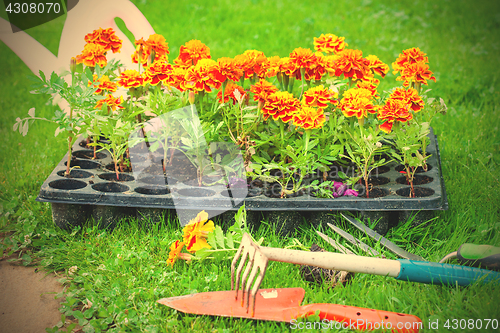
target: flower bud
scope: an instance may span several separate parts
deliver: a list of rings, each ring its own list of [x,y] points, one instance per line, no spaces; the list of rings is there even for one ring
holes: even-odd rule
[[[188,98],[188,100],[190,104],[194,104],[195,100],[195,93],[193,91],[189,91]]]
[[[77,64],[75,56],[74,58],[73,56],[70,60],[70,69],[71,73],[75,73]]]

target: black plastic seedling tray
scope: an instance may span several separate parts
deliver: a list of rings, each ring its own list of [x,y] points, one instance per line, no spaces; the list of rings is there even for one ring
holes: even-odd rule
[[[428,183],[415,187],[422,189],[426,196],[408,198],[408,186],[402,182],[404,175],[399,172],[398,164],[392,162],[383,167],[374,176],[383,184],[376,186],[387,195],[378,198],[352,197],[342,197],[331,199],[317,198],[309,194],[288,198],[273,198],[268,196],[265,182],[263,188],[255,187],[243,191],[246,197],[239,196],[240,190],[234,188],[230,195],[226,186],[221,184],[199,188],[190,185],[182,179],[165,178],[164,184],[158,184],[157,177],[138,172],[122,173],[118,182],[111,168],[112,160],[108,153],[104,151],[99,152],[97,159],[91,159],[93,152],[81,146],[82,140],[77,140],[73,147],[72,178],[63,177],[66,168],[67,154],[43,183],[37,201],[52,203],[54,222],[61,227],[77,224],[91,215],[98,219],[97,211],[109,210],[111,215],[130,214],[137,210],[143,212],[153,211],[157,213],[163,210],[209,211],[220,212],[237,210],[243,203],[248,211],[297,211],[322,212],[345,211],[380,212],[432,210],[446,210],[448,206],[445,188],[441,170],[439,149],[436,137],[432,131],[429,135],[430,143],[426,151],[431,155],[427,161],[429,171],[417,173],[418,177],[424,176]],[[190,194],[189,190],[196,190],[204,193]],[[309,181],[324,175],[314,175]],[[161,165],[161,159],[157,155],[157,162]]]

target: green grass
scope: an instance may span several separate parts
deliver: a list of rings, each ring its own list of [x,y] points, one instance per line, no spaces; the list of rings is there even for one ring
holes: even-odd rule
[[[475,2],[457,1],[355,1],[335,2],[331,1],[273,2],[257,1],[209,1],[172,2],[143,0],[134,2],[149,20],[156,32],[164,35],[169,43],[171,60],[177,57],[179,46],[191,39],[199,39],[210,47],[213,58],[237,55],[248,49],[259,49],[267,55],[287,56],[295,47],[312,47],[312,39],[323,33],[332,33],[346,37],[349,47],[361,49],[365,55],[374,54],[390,65],[404,48],[419,47],[427,54],[438,83],[430,83],[431,95],[444,98],[448,106],[448,115],[436,117],[433,125],[439,141],[443,173],[450,209],[436,213],[436,219],[426,228],[413,228],[401,224],[389,232],[388,237],[407,249],[434,262],[466,242],[500,246],[500,111],[500,85],[498,81],[498,52],[500,48],[500,5],[494,1]],[[146,232],[133,220],[122,223],[111,233],[89,225],[70,233],[58,230],[52,225],[50,205],[34,201],[40,186],[65,153],[65,142],[54,136],[55,126],[43,122],[35,123],[26,138],[11,130],[16,117],[25,117],[30,107],[35,107],[38,115],[50,118],[56,108],[47,104],[45,96],[30,95],[29,70],[9,48],[0,42],[0,100],[1,106],[0,129],[3,142],[0,149],[0,224],[5,231],[12,231],[4,246],[19,250],[26,264],[31,260],[59,273],[66,281],[66,302],[61,310],[68,318],[76,317],[82,325],[88,320],[98,327],[112,327],[114,331],[207,332],[264,332],[289,330],[289,325],[236,319],[192,316],[179,313],[156,303],[156,299],[195,292],[230,289],[230,262],[179,263],[172,269],[165,265],[169,245],[181,232],[174,220]],[[373,308],[412,314],[420,317],[427,329],[429,321],[439,320],[441,333],[446,319],[500,319],[498,304],[500,288],[492,285],[463,287],[447,287],[400,282],[390,278],[359,274],[345,287],[332,288],[307,284],[301,277],[297,265],[271,262],[262,287],[304,287],[306,291],[305,303],[326,302]],[[64,19],[60,18],[43,26],[31,29],[29,33],[55,53]],[[332,251],[305,221],[295,236],[306,247],[314,242]],[[265,223],[253,236],[264,237],[266,246],[283,247],[293,245],[292,239],[280,240]],[[390,73],[382,83],[387,88],[393,85],[394,76]],[[71,276],[66,273],[71,266],[79,266],[76,274]],[[94,305],[82,311],[87,299]],[[29,235],[31,243],[25,244],[25,235]]]

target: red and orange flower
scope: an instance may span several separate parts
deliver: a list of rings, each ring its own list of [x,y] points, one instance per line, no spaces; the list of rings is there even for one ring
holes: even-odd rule
[[[230,81],[225,88],[224,93],[224,103],[230,102],[228,101],[231,100],[233,105],[238,104],[241,99],[245,98],[246,93],[244,89],[240,86]],[[217,95],[217,100],[218,98],[219,103],[223,103],[222,98],[222,90],[220,90]],[[235,91],[238,91],[239,95],[239,101],[235,94]]]
[[[174,263],[179,259],[183,259],[189,262],[191,261],[193,256],[187,253],[183,253],[181,252],[185,244],[185,243],[178,240],[171,244],[170,249],[169,256],[167,260],[167,264],[172,266],[173,268]]]
[[[318,85],[320,86],[313,87],[304,92],[302,103],[307,106],[312,107],[318,107],[316,108],[324,109],[330,104],[334,105],[338,104],[338,93],[332,91],[328,89],[322,85]]]
[[[265,65],[267,61],[267,58],[263,52],[256,50],[246,50],[243,54],[237,55],[234,59],[236,66],[240,68],[243,72],[244,76],[246,79],[254,77],[254,74],[260,78],[266,77],[266,70]]]
[[[88,86],[95,85],[93,86],[98,88],[97,89],[94,94],[99,94],[107,92],[115,92],[117,89],[117,84],[114,82],[110,81],[109,77],[105,75],[101,76],[98,80],[98,78],[97,74],[93,74],[93,82],[88,81]]]
[[[84,38],[87,43],[96,44],[102,46],[106,52],[110,50],[114,53],[120,52],[122,45],[122,40],[115,35],[115,31],[111,28],[104,29],[100,28],[95,30],[91,33],[87,34]]]
[[[279,91],[268,95],[268,96],[264,105],[261,110],[266,121],[271,115],[274,120],[278,120],[281,119],[284,123],[291,121],[294,113],[301,107],[299,100],[294,97],[291,93],[284,91]]]
[[[374,74],[379,74],[383,79],[389,71],[389,66],[381,61],[377,56],[373,55],[369,55],[369,56],[365,58],[367,59],[369,63],[368,66]]]
[[[86,66],[90,67],[94,67],[98,65],[103,68],[107,63],[106,54],[106,49],[102,46],[98,44],[91,43],[87,43],[84,48],[84,49],[80,55],[76,56],[76,63],[78,64],[82,63]]]
[[[344,50],[348,45],[345,41],[345,37],[339,37],[333,34],[321,34],[318,38],[314,37],[314,46],[316,50],[320,52],[324,52],[328,54],[335,54],[340,52]]]
[[[303,105],[302,107],[298,109],[296,113],[293,114],[293,125],[301,127],[307,130],[312,129],[321,128],[325,122],[326,118],[322,109],[314,107],[311,107]]]
[[[174,87],[180,91],[185,91],[186,89],[186,74],[187,70],[185,68],[174,65],[173,67],[172,65],[172,70],[165,84],[169,86]]]
[[[185,77],[185,88],[196,92],[199,91],[211,92],[212,88],[219,89],[221,85],[221,83],[215,79],[213,73],[213,69],[216,65],[215,61],[211,59],[201,59],[193,66],[188,68]]]
[[[369,60],[363,58],[362,51],[358,50],[349,49],[345,49],[339,53],[333,60],[332,68],[334,71],[329,73],[339,77],[342,75],[347,78],[351,78],[354,80],[369,80],[372,76],[369,65]]]
[[[385,122],[378,127],[386,133],[390,133],[393,125],[395,121],[406,122],[413,118],[411,111],[409,113],[410,105],[403,100],[399,99],[389,98],[386,102],[386,104],[381,107],[378,112],[377,118]]]
[[[243,70],[236,65],[234,59],[226,57],[221,58],[217,59],[217,64],[213,67],[212,72],[213,78],[219,82],[223,83],[227,81],[232,81],[236,82],[240,80],[240,78],[243,74]]]
[[[310,49],[300,48],[295,48],[289,55],[289,61],[293,66],[295,70],[299,70],[303,69],[303,71],[316,67],[317,61],[316,55]]]
[[[359,120],[367,117],[368,113],[372,113],[373,114],[377,112],[377,106],[373,104],[372,95],[371,91],[367,89],[363,88],[354,87],[345,91],[342,99],[339,104],[339,106],[345,116],[348,117],[356,116]]]
[[[144,81],[154,86],[158,85],[160,82],[164,82],[168,81],[170,73],[172,72],[172,66],[165,62],[159,60],[154,62],[148,67],[144,73]]]
[[[395,79],[398,81],[403,81],[403,86],[408,87],[411,82],[421,84],[428,85],[427,81],[430,80],[436,82],[436,78],[433,76],[433,72],[429,70],[429,66],[422,62],[418,62],[409,65],[401,71],[401,75]]]
[[[124,88],[136,88],[145,84],[144,78],[138,71],[134,70],[125,70],[125,71],[121,73],[118,81],[118,85]]]
[[[110,111],[114,111],[118,108],[119,109],[124,109],[124,107],[120,105],[123,103],[123,97],[121,96],[117,98],[115,98],[112,94],[108,94],[106,98],[99,100],[96,104],[95,109],[100,109],[103,107],[104,103],[106,103],[108,108],[108,114]]]
[[[397,74],[397,73],[402,71],[410,65],[419,62],[424,63],[428,63],[428,58],[425,53],[418,48],[409,48],[411,49],[404,50],[398,57],[394,63],[391,64],[394,70],[393,74]]]
[[[203,248],[210,248],[211,246],[207,243],[206,239],[209,233],[215,230],[213,221],[208,220],[208,214],[204,211],[202,211],[192,220],[183,228],[183,241],[186,245],[187,250],[192,253],[193,253]]]
[[[258,102],[261,103],[265,103],[266,100],[269,95],[278,91],[278,88],[269,82],[263,79],[262,79],[250,87],[250,91],[254,94],[253,100]]]
[[[186,43],[180,47],[179,55],[175,60],[174,58],[174,63],[181,67],[188,68],[197,64],[199,60],[204,59],[210,59],[211,57],[209,48],[199,40],[191,40]]]
[[[413,88],[403,89],[405,88],[397,87],[391,94],[389,98],[392,99],[398,99],[403,101],[410,105],[410,109],[415,112],[419,112],[423,108],[425,104],[422,98],[418,94],[417,90]]]

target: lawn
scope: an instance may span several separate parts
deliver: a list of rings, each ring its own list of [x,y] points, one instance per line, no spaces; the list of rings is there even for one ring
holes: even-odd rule
[[[498,53],[500,49],[500,3],[493,1],[472,2],[466,1],[334,1],[268,2],[259,0],[234,2],[137,0],[132,2],[142,11],[157,33],[162,34],[169,44],[171,61],[177,56],[181,45],[192,39],[199,39],[210,48],[212,58],[233,57],[250,49],[262,50],[267,56],[287,56],[296,47],[313,48],[313,38],[328,32],[344,37],[350,48],[362,50],[364,55],[374,54],[390,65],[402,50],[417,46],[428,54],[430,67],[438,81],[429,83],[430,95],[443,98],[449,113],[434,118],[433,126],[441,149],[442,170],[448,196],[449,210],[436,212],[434,220],[425,227],[415,228],[403,223],[390,230],[387,236],[406,249],[431,261],[437,261],[466,242],[500,246],[500,84],[498,74]],[[197,292],[226,290],[230,289],[230,261],[179,262],[172,268],[166,265],[169,245],[181,236],[181,229],[174,218],[147,231],[133,219],[122,222],[112,231],[101,230],[89,224],[67,233],[53,226],[50,205],[34,201],[42,183],[64,155],[66,143],[59,137],[54,137],[55,126],[44,122],[35,123],[25,137],[11,130],[16,118],[27,116],[28,109],[35,107],[38,115],[51,118],[57,108],[47,103],[47,97],[30,94],[29,68],[4,44],[0,42],[0,111],[0,129],[3,139],[0,154],[0,226],[7,236],[0,248],[6,254],[16,250],[24,264],[39,264],[62,275],[66,286],[66,301],[61,309],[65,319],[78,322],[86,331],[207,332],[265,332],[290,330],[290,324],[212,317],[186,315],[155,303],[157,299]],[[491,284],[462,287],[437,286],[397,281],[387,277],[358,274],[345,286],[312,285],[304,281],[297,266],[283,263],[271,263],[261,288],[286,287],[303,287],[306,291],[304,303],[335,303],[412,314],[421,318],[426,332],[430,323],[440,322],[438,332],[464,331],[443,327],[447,320],[462,319],[485,323],[487,318],[500,320],[499,302],[500,286]],[[253,236],[257,239],[264,237],[263,245],[277,247],[309,246],[315,243],[330,251],[334,249],[318,237],[306,220],[291,238],[278,238],[265,219]],[[44,25],[31,29],[27,32],[55,53],[64,21],[62,17]],[[380,91],[393,85],[395,76],[390,72],[380,85]],[[69,267],[78,266],[76,273],[69,275]],[[349,229],[361,239],[366,237]]]

